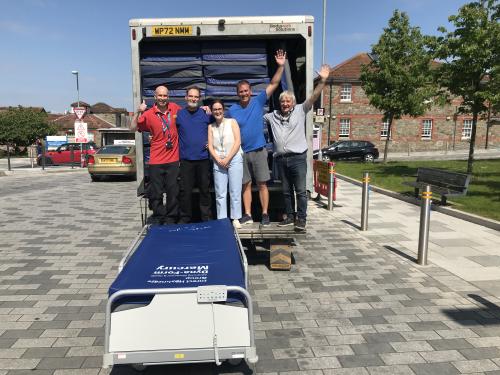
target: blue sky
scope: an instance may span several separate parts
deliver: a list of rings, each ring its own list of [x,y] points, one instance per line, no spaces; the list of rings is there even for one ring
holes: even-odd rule
[[[163,18],[214,16],[314,15],[315,19],[315,68],[321,64],[323,0],[252,0],[248,1],[226,0],[188,0],[184,1],[158,0],[88,0],[84,1],[62,0],[14,0],[2,1],[0,9],[0,106],[18,105],[29,106],[41,106],[51,112],[64,112],[76,98],[76,82],[72,70],[79,70],[80,99],[90,104],[105,102],[116,107],[124,107],[132,111],[132,96],[128,20],[132,18]],[[455,13],[467,0],[327,0],[326,63],[334,66],[360,52],[370,51],[371,44],[375,44],[395,9],[407,12],[413,26],[419,26],[425,34],[436,34],[438,25],[448,26],[448,16]]]

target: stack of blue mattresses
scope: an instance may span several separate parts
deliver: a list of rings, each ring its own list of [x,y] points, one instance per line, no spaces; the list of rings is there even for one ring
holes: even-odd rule
[[[182,106],[185,104],[185,89],[190,86],[195,85],[201,89],[203,98],[206,85],[203,75],[201,52],[199,43],[173,43],[168,45],[162,44],[151,43],[143,45],[141,52],[140,66],[142,81],[142,94],[148,106],[152,106],[154,102],[154,91],[158,85],[164,85],[168,87],[169,91],[170,101],[174,102]]]
[[[240,80],[244,79],[249,81],[252,87],[253,95],[257,95],[264,90],[269,82],[269,76],[267,64],[267,52],[265,42],[248,42],[243,45],[237,41],[229,41],[224,43],[218,42],[206,42],[201,44],[201,52],[203,64],[203,72],[206,82],[206,96],[209,98],[218,98],[224,100],[225,104],[228,106],[237,102],[238,98],[236,94],[236,83]]]

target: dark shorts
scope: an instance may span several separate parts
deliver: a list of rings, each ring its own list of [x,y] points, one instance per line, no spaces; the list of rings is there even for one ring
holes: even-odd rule
[[[243,184],[251,182],[253,178],[257,182],[265,182],[270,179],[270,175],[268,163],[268,150],[264,147],[258,150],[244,153],[244,161],[243,180]]]

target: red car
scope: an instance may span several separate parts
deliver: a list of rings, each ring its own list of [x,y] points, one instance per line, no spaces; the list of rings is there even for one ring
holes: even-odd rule
[[[97,149],[97,145],[94,142],[84,143],[82,145],[82,152],[80,148],[80,143],[66,143],[61,145],[54,151],[47,151],[45,154],[45,165],[52,165],[69,164],[73,163],[76,165],[80,164],[81,157],[83,151],[84,159],[84,166],[88,165],[87,164],[87,159],[86,155],[94,155]],[[40,166],[42,163],[42,155],[38,155],[37,160],[37,164]]]

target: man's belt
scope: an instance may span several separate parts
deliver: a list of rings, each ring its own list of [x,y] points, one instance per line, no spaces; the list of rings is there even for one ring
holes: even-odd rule
[[[303,155],[307,153],[307,150],[301,153],[295,153],[291,152],[289,153],[285,153],[277,155],[277,158],[287,158],[289,157]]]

